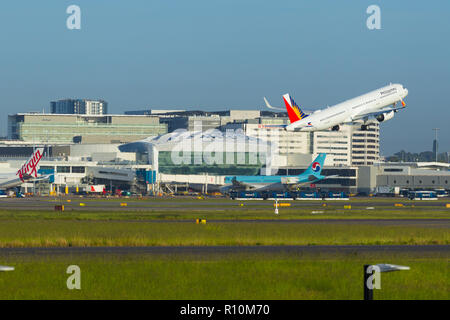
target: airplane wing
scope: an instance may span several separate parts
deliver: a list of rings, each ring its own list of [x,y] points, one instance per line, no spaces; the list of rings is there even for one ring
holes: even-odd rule
[[[36,177],[38,178],[33,178],[33,181],[37,181],[44,180],[48,179],[49,177],[53,175],[54,174],[46,174],[48,175],[43,175]]]
[[[299,179],[294,179],[297,177],[285,177],[289,179],[282,180],[282,182],[277,183],[273,183],[257,189],[258,191],[271,190],[278,191],[295,190],[299,187],[313,183],[318,180],[315,176],[311,175],[308,177],[308,181],[303,181],[305,180],[300,181]]]
[[[257,188],[257,186],[255,185],[250,184],[242,182],[237,180],[236,177],[233,177],[232,181],[231,179],[231,185],[229,185],[229,188],[235,190],[252,190]]]
[[[297,177],[287,177],[280,182],[271,183],[267,184],[263,182],[259,183],[252,183],[237,181],[234,177],[231,181],[231,189],[236,191],[240,190],[251,191],[259,191],[272,190],[276,191],[288,189],[292,189],[293,187],[302,184],[306,183],[299,183],[298,179],[294,179]],[[305,182],[308,183],[310,182]]]
[[[335,175],[323,176],[322,175],[318,177],[314,176],[315,175],[310,175],[308,178],[309,182],[307,183],[312,183],[317,182],[328,179],[333,178],[340,177],[339,175]]]
[[[394,108],[387,108],[376,111],[377,112],[365,113],[359,114],[353,117],[352,116],[352,120],[361,120],[365,118],[375,117],[381,114],[387,113],[393,111],[397,112],[396,111],[405,109],[405,107],[398,107]]]
[[[339,175],[328,175],[330,176],[325,176],[320,180],[327,180],[325,179],[340,177]]]

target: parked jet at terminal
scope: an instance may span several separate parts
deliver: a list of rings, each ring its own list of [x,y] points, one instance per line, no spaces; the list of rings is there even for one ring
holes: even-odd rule
[[[33,181],[45,179],[49,177],[49,175],[43,176],[38,176],[37,171],[39,167],[39,163],[43,156],[44,148],[37,148],[26,162],[22,166],[19,170],[8,173],[0,173],[0,190],[4,190],[13,188],[19,186],[26,181]]]
[[[295,102],[293,98],[288,94],[283,95],[283,99],[285,104],[290,121],[290,124],[284,127],[288,131],[321,131],[330,129],[333,131],[339,131],[341,125],[345,124],[356,125],[361,125],[361,130],[367,130],[368,123],[374,119],[381,122],[391,119],[398,110],[404,109],[406,105],[403,100],[408,94],[408,90],[400,84],[391,84],[384,87],[324,109],[318,110],[308,115],[303,112]],[[269,104],[268,101],[264,98],[267,108],[276,109]],[[400,107],[396,106],[398,102],[402,103]]]
[[[326,156],[327,155],[321,152],[306,170],[301,175],[279,176],[229,176],[225,177],[225,182],[228,186],[222,187],[221,192],[246,190],[257,191],[284,191],[291,190],[303,185],[310,184],[335,176],[324,176],[320,174],[322,170]]]

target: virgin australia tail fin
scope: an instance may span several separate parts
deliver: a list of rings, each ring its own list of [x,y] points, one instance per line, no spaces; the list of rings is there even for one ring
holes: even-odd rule
[[[25,178],[29,178],[33,176],[37,179],[37,171],[39,167],[39,163],[43,156],[44,152],[44,148],[37,148],[30,157],[22,166],[17,172],[16,175],[18,175],[21,181],[24,182]]]

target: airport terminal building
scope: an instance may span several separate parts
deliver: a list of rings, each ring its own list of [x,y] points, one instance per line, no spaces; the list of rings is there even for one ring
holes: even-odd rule
[[[8,115],[8,139],[39,144],[60,144],[83,143],[124,143],[134,141],[148,137],[166,133],[167,131],[167,125],[160,122],[158,117],[152,116],[112,115],[93,115],[71,114],[53,114],[26,113],[22,114]]]
[[[46,188],[50,190],[74,190],[77,186],[98,183],[107,185],[108,189],[127,188],[145,194],[166,184],[170,188],[179,185],[209,186],[208,191],[223,186],[225,177],[235,175],[294,175],[302,173],[319,153],[328,154],[322,174],[338,176],[319,182],[315,187],[325,190],[343,191],[354,194],[375,194],[378,187],[392,187],[417,189],[449,189],[449,166],[439,163],[385,163],[380,161],[379,147],[380,141],[380,128],[377,122],[370,124],[367,130],[362,131],[359,126],[342,125],[339,131],[289,132],[277,126],[288,124],[288,119],[284,113],[263,112],[256,110],[233,110],[217,112],[170,110],[157,110],[153,114],[151,110],[142,114],[136,111],[133,115],[96,115],[23,113],[8,116],[8,140],[0,142],[0,171],[18,167],[32,152],[34,147],[45,147],[47,157],[42,160],[42,172],[53,173],[54,179]],[[104,168],[112,169],[106,176]]]

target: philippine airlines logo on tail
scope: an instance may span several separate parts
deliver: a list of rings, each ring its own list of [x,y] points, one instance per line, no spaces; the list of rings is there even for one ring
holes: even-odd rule
[[[289,117],[291,122],[292,123],[305,118],[308,116],[304,113],[302,111],[291,96],[288,94],[284,94],[283,97],[288,114]]]
[[[17,171],[16,175],[19,175],[20,180],[24,183],[24,178],[25,176],[34,175],[34,177],[37,177],[37,170],[38,164],[42,157],[43,157],[43,153],[44,149],[42,148],[38,148],[31,156],[27,162]]]
[[[311,167],[313,172],[319,172],[321,168],[321,166],[319,162],[315,162],[311,165],[313,166]]]

